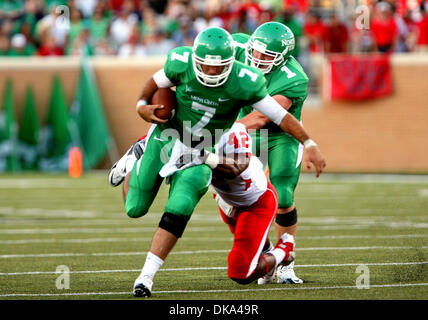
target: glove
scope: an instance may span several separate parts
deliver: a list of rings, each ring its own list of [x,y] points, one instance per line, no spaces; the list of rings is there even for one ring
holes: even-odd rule
[[[197,149],[191,149],[190,152],[185,153],[180,156],[175,165],[176,165],[177,169],[182,170],[195,166],[200,165],[204,163],[204,151],[202,148],[201,150]]]

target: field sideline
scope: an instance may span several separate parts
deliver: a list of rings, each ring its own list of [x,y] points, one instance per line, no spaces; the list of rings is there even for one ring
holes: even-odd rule
[[[219,216],[211,191],[207,193],[197,207],[183,236],[156,276],[151,300],[194,300],[217,299],[223,300],[336,299],[403,299],[428,300],[428,175],[342,175],[326,174],[317,179],[305,173],[295,193],[299,216],[299,227],[296,245],[296,274],[306,282],[299,286],[273,284],[259,287],[255,282],[243,287],[227,278],[227,256],[232,244],[232,235]],[[163,186],[148,215],[138,219],[129,219],[124,212],[120,188],[112,188],[107,183],[107,171],[95,171],[75,180],[61,174],[38,174],[0,175],[0,300],[15,299],[135,299],[131,292],[133,283],[140,271],[167,198],[167,187]],[[66,266],[69,270],[69,289],[58,289],[56,283],[61,274],[56,274],[57,266]],[[360,265],[365,265],[369,279],[369,289],[360,289],[356,286]],[[269,237],[276,239],[272,230]]]

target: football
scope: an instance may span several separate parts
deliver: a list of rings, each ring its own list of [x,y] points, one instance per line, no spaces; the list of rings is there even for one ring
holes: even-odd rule
[[[158,118],[165,119],[169,119],[173,117],[177,104],[176,99],[175,92],[169,88],[159,88],[152,97],[151,102],[152,106],[153,105],[157,104],[165,106],[163,109],[156,109],[155,114]]]

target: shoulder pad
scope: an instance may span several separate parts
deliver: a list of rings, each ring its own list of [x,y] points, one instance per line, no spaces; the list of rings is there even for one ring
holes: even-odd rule
[[[192,48],[187,46],[181,46],[183,47],[179,47],[175,48],[169,52],[167,60],[166,65],[169,68],[173,68],[175,72],[184,72],[192,63],[191,57],[192,55]]]
[[[236,33],[232,35],[232,37],[234,41],[236,46],[241,47],[243,45],[245,45],[250,37],[250,36],[244,33]]]
[[[246,65],[238,61],[237,60],[234,64],[230,77],[233,84],[234,90],[233,90],[237,96],[242,97],[246,99],[251,97],[262,90],[266,85],[266,81],[264,76],[262,72],[256,68]]]
[[[232,71],[233,76],[237,79],[241,86],[247,89],[249,84],[253,84],[260,83],[261,81],[265,82],[264,75],[259,69],[252,67],[238,61],[234,63],[234,67]]]
[[[233,41],[234,39],[235,52],[235,56],[236,60],[245,63],[246,59],[245,54],[247,43],[249,36],[243,33],[237,33],[232,35]]]

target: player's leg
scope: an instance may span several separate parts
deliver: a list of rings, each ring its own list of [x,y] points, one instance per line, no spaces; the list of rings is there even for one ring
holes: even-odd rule
[[[268,236],[266,236],[266,240],[262,250],[261,256],[266,257],[266,259],[260,258],[257,267],[259,269],[262,271],[268,268],[269,270],[266,274],[259,278],[258,281],[260,284],[269,283],[273,282],[274,273],[275,269],[273,265],[275,261],[265,255],[274,249],[273,245]],[[222,219],[228,226],[233,235],[234,234],[237,221],[237,210],[233,210],[232,213],[226,214],[223,210],[219,203],[219,211]],[[245,212],[241,218],[245,216]]]
[[[146,214],[154,200],[156,195],[163,180],[158,174],[163,165],[161,159],[167,157],[167,153],[171,151],[165,147],[169,142],[153,139],[160,135],[162,131],[158,128],[155,128],[153,133],[148,140],[144,154],[134,165],[132,170],[125,181],[124,187],[125,209],[129,217],[136,218],[140,217]]]
[[[172,249],[177,241],[178,238],[169,232],[162,228],[158,228],[153,237],[150,250],[147,255],[144,265],[140,274],[134,282],[134,296],[139,297],[150,297],[153,284],[153,280],[155,275],[160,268],[162,266],[167,255]],[[177,222],[176,220],[176,229],[178,229]]]
[[[303,147],[293,138],[287,135],[271,135],[269,143],[269,174],[270,180],[275,187],[278,193],[278,198],[279,202],[277,215],[275,221],[275,228],[278,240],[282,234],[287,233],[296,238],[297,228],[298,224],[297,219],[297,210],[294,201],[294,192],[298,182],[300,174],[301,163],[303,154]],[[294,262],[286,267],[280,266],[277,273],[279,282],[292,283],[302,283],[303,281],[294,275]]]
[[[291,242],[286,244],[282,243],[269,253],[265,254],[260,254],[266,242],[268,232],[274,219],[277,206],[277,198],[273,187],[269,184],[268,190],[259,199],[255,204],[243,211],[238,210],[236,220],[233,246],[228,258],[228,276],[233,280],[241,284],[248,284],[265,275],[285,259],[289,258],[290,254],[293,250],[288,244],[292,246]]]
[[[134,284],[134,295],[147,297],[150,296],[153,283],[153,278],[176,243],[182,235],[195,207],[202,196],[206,193],[210,179],[211,171],[209,167],[205,165],[200,165],[183,170],[175,173],[171,178],[170,194],[165,208],[165,212],[162,217],[157,230],[154,235],[147,259],[140,275],[136,280]]]
[[[171,182],[168,200],[165,208],[165,212],[159,224],[159,235],[152,244],[151,251],[162,259],[165,259],[177,241],[182,235],[189,220],[196,206],[202,197],[207,191],[211,175],[211,171],[209,167],[205,165],[200,165],[176,172],[171,178]]]
[[[297,230],[297,212],[294,200],[294,192],[299,180],[303,149],[295,138],[283,134],[281,135],[271,135],[269,143],[269,179],[277,191],[278,195],[278,211],[275,224],[278,238],[285,232],[289,233],[295,237]]]
[[[258,157],[262,162],[265,169],[268,164],[268,137],[267,133],[261,133],[260,131],[248,130],[253,142],[252,145],[252,153]],[[271,269],[269,273],[258,279],[258,284],[272,283],[274,279],[276,269]],[[273,245],[268,236],[266,242],[264,246],[262,251],[262,255],[265,254],[274,249]]]

